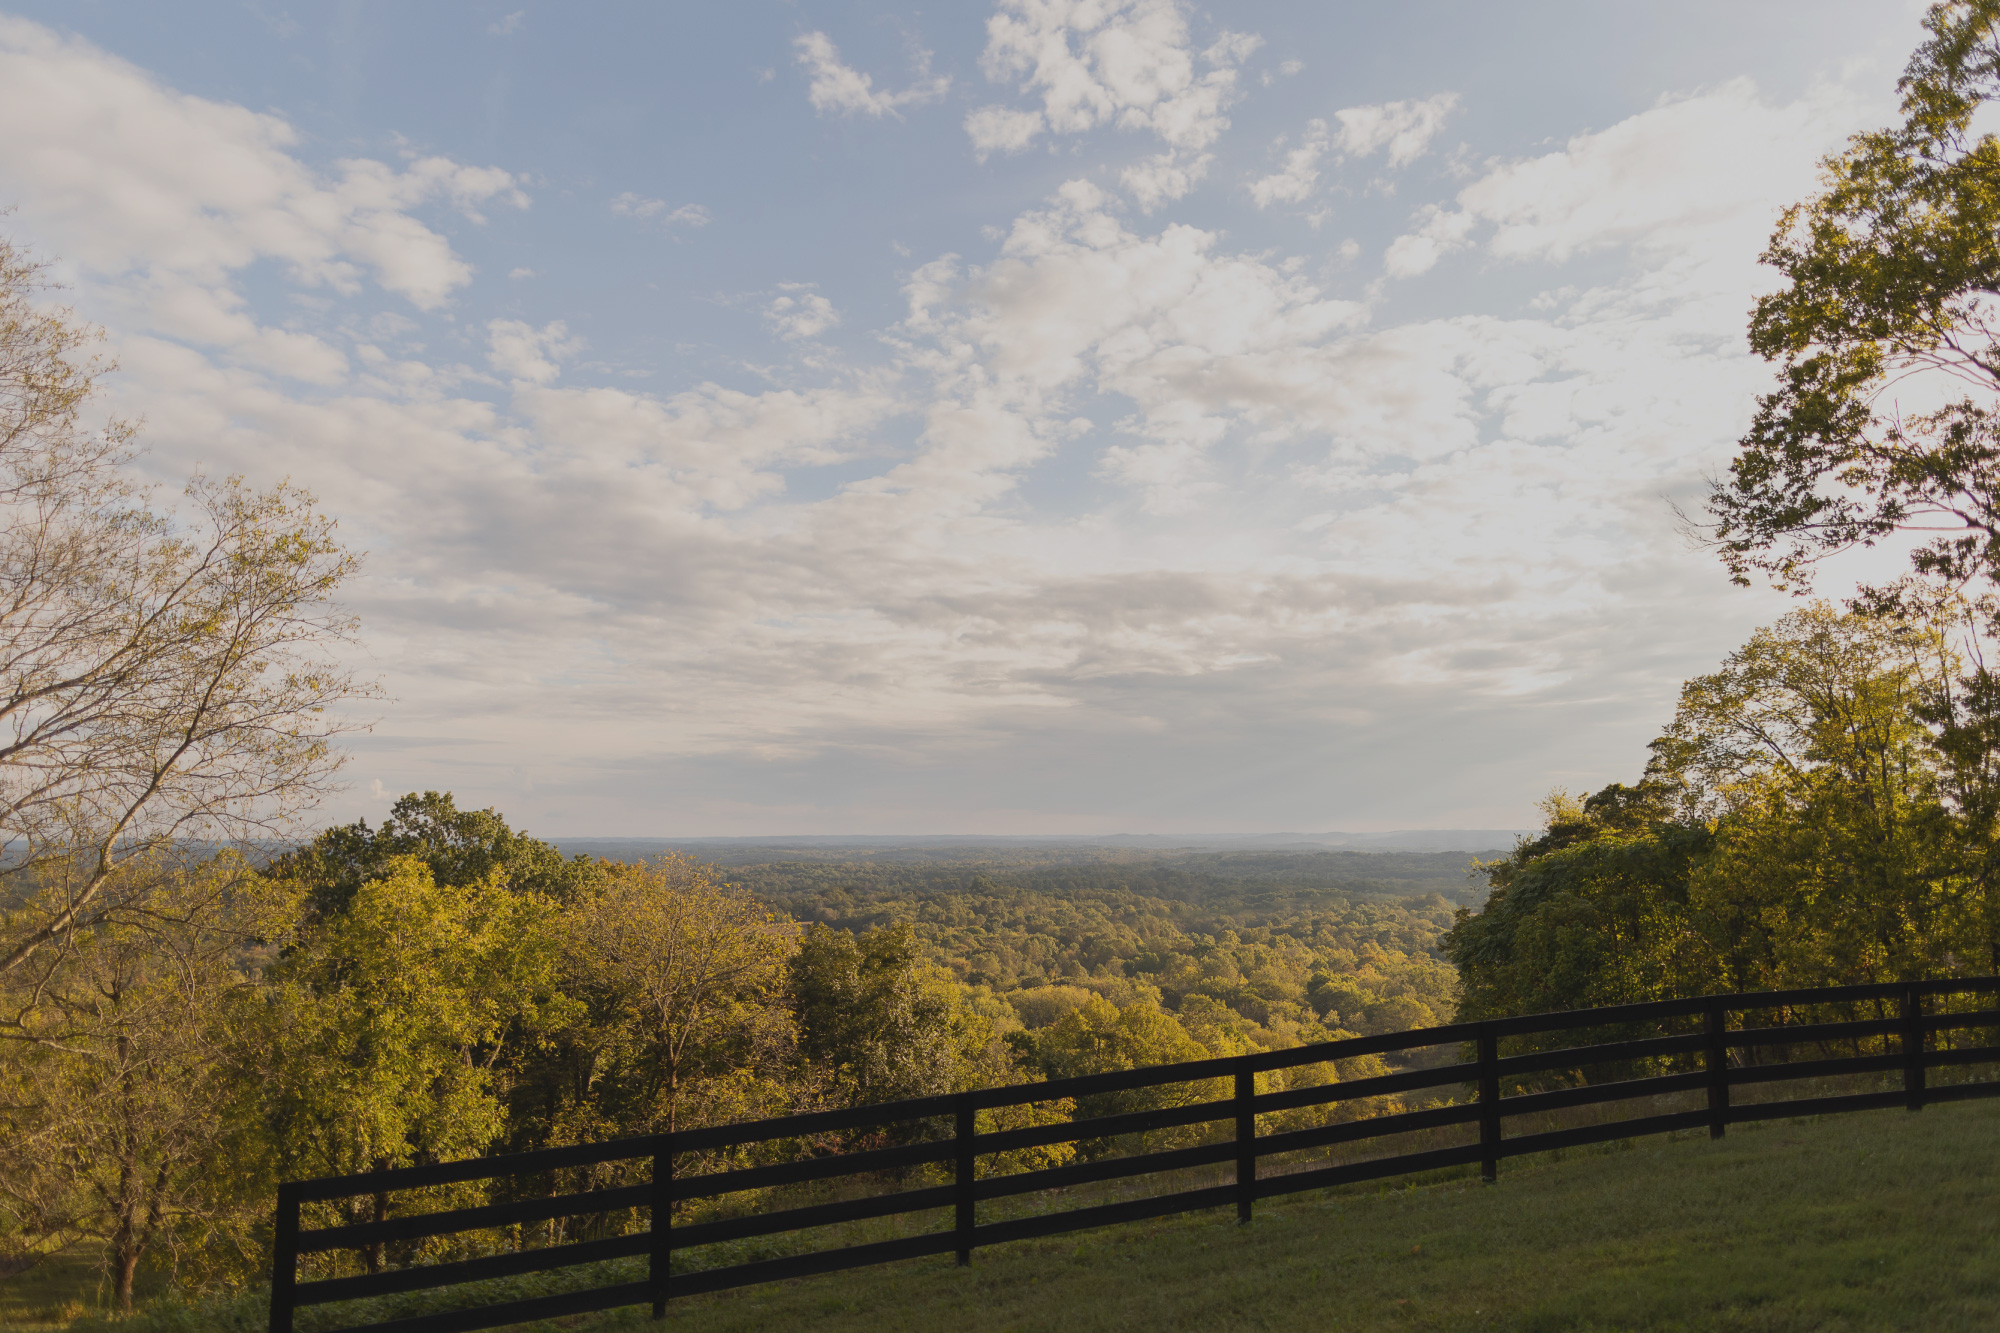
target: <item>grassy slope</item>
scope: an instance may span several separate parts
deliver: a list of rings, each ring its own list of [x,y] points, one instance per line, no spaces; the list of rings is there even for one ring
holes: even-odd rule
[[[1248,1229],[1221,1212],[978,1251],[971,1270],[955,1270],[946,1257],[675,1302],[666,1328],[682,1333],[780,1329],[830,1333],[1169,1330],[1516,1330],[1551,1333],[1625,1329],[1776,1333],[2000,1329],[2000,1099],[1977,1103],[1738,1127],[1720,1144],[1695,1136],[1571,1152],[1563,1159],[1505,1163],[1495,1188],[1465,1178],[1416,1186],[1365,1187],[1262,1204]],[[128,1333],[253,1333],[263,1325],[263,1297],[253,1294],[198,1313],[162,1309],[124,1326]],[[537,1326],[537,1333],[628,1333],[660,1328],[638,1312]],[[50,1329],[0,1316],[0,1330]],[[118,1333],[88,1319],[80,1327]]]
[[[970,1271],[929,1260],[676,1303],[669,1326],[683,1333],[777,1328],[890,1333],[990,1330],[1264,1329],[1755,1330],[1993,1329],[2000,1326],[2000,1100],[1734,1129],[1722,1143],[1688,1137],[1504,1167],[1497,1187],[1466,1182],[1343,1193],[1265,1205],[1247,1230],[1217,1214],[978,1251]],[[591,1328],[658,1327],[627,1316]]]

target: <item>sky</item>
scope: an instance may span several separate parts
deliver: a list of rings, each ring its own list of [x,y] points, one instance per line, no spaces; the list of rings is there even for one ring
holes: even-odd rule
[[[325,819],[378,818],[400,792],[438,788],[544,836],[1220,833],[1533,826],[1546,794],[1635,779],[1680,687],[1792,604],[1769,589],[1740,589],[1676,525],[1726,465],[1770,370],[1746,350],[1745,313],[1775,279],[1756,259],[1776,219],[1850,133],[1889,122],[1923,7],[1898,0],[1183,4],[1170,0],[1010,0],[929,8],[887,4],[0,3],[0,230],[45,259],[118,360],[105,407],[144,420],[145,469],[167,498],[194,471],[308,487],[366,561],[346,600],[363,625],[353,666],[383,686]]]

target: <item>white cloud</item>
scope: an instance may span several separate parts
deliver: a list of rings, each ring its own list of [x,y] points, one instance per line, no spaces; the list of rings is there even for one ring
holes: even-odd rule
[[[779,336],[787,340],[813,339],[840,323],[840,317],[829,299],[811,290],[808,284],[781,284],[781,294],[766,305],[764,313],[767,320]]]
[[[842,63],[837,48],[825,33],[816,31],[795,38],[796,59],[811,75],[808,93],[810,103],[818,113],[861,114],[878,118],[886,115],[900,118],[900,107],[926,104],[943,97],[950,87],[950,77],[930,74],[931,53],[920,49],[915,53],[916,75],[911,86],[899,92],[874,89],[872,77]]]
[[[527,15],[525,10],[516,10],[489,25],[487,31],[493,36],[508,36],[520,30],[525,22]]]
[[[1336,160],[1370,156],[1386,148],[1390,168],[1404,167],[1424,153],[1458,103],[1457,94],[1444,93],[1422,101],[1404,101],[1342,109],[1334,114],[1340,128],[1334,132],[1325,120],[1312,119],[1296,145],[1286,152],[1279,170],[1250,183],[1251,198],[1261,210],[1275,204],[1298,204],[1310,199],[1319,187],[1321,161],[1332,155]],[[1281,137],[1273,147],[1283,147],[1285,140]]]
[[[1067,394],[1079,387],[1123,397],[1133,408],[1117,425],[1126,442],[1107,448],[1099,463],[1104,474],[1134,487],[1148,508],[1163,513],[1185,510],[1206,487],[1207,455],[1218,442],[1246,428],[1269,441],[1294,438],[1308,424],[1314,404],[1353,403],[1369,392],[1330,362],[1325,339],[1363,318],[1361,306],[1335,299],[1261,261],[1221,253],[1215,234],[1177,225],[1150,237],[1127,230],[1109,213],[1103,192],[1080,180],[1066,185],[1047,207],[1019,217],[994,263],[955,283],[950,269],[920,269],[911,282],[912,328],[983,350],[979,383],[990,407],[1003,402],[1028,415],[1018,446],[1033,456],[1061,433]]]
[[[1401,101],[1342,109],[1334,114],[1339,123],[1338,146],[1343,155],[1367,157],[1386,148],[1388,166],[1399,169],[1422,156],[1460,102],[1456,93],[1444,93],[1419,101]]]
[[[698,204],[672,206],[663,200],[641,196],[634,192],[625,191],[613,198],[610,207],[613,214],[655,221],[664,228],[679,225],[697,228],[706,226],[712,219],[708,208]]]
[[[1026,150],[1043,131],[1045,123],[1041,113],[1035,110],[1018,110],[996,105],[977,108],[966,117],[965,128],[981,158],[992,152],[1011,154]]]
[[[487,322],[488,364],[509,379],[544,385],[559,375],[558,361],[571,357],[583,347],[582,341],[569,335],[565,322],[553,321],[537,329],[519,320],[495,319]]]
[[[1119,182],[1144,212],[1151,213],[1164,203],[1185,196],[1199,180],[1205,176],[1214,159],[1214,155],[1205,153],[1191,158],[1172,152],[1152,156],[1123,170]]]
[[[284,119],[170,90],[126,61],[22,19],[0,18],[0,122],[38,127],[34,134],[0,136],[0,195],[20,201],[21,221],[39,231],[62,235],[64,259],[111,302],[124,324],[220,349],[244,364],[317,384],[338,383],[349,371],[345,354],[315,333],[260,325],[234,287],[235,275],[259,262],[272,261],[298,286],[352,296],[368,281],[423,310],[438,310],[472,278],[472,266],[415,214],[426,206],[451,206],[476,225],[493,203],[524,209],[529,202],[515,177],[501,169],[472,167],[437,156],[406,155],[399,167],[362,157],[339,161],[331,173],[316,172],[293,155],[298,134]]]
[[[1235,71],[1225,67],[1198,77],[1184,13],[1173,0],[1123,0],[1040,3],[1035,0],[1004,0],[989,23],[982,67],[995,82],[1013,82],[1023,94],[1040,94],[1045,125],[1054,133],[1079,133],[1111,121],[1129,129],[1151,129],[1174,148],[1206,148],[1228,124],[1219,113],[1234,87]]]
[[[1328,150],[1330,143],[1329,127],[1323,119],[1310,120],[1300,143],[1287,153],[1281,170],[1254,182],[1250,188],[1252,198],[1260,209],[1275,203],[1299,203],[1310,197],[1319,181],[1318,163]]]
[[[431,201],[448,201],[477,222],[477,208],[493,200],[524,208],[528,201],[509,172],[460,165],[440,157],[410,158],[400,169],[372,159],[345,159],[332,179],[316,175],[291,155],[297,132],[278,118],[170,91],[124,61],[20,19],[0,19],[0,115],[10,123],[41,125],[40,133],[0,141],[0,169],[34,214],[73,222],[78,245],[69,255],[99,272],[170,271],[208,282],[265,257],[279,260],[302,283],[351,292],[365,270],[382,286],[423,308],[434,308],[471,278],[471,267],[408,211]]]
[[[1456,94],[1444,93],[1422,101],[1404,101],[1342,109],[1334,114],[1340,128],[1334,132],[1325,120],[1312,119],[1296,145],[1287,151],[1280,169],[1251,183],[1250,195],[1260,210],[1278,203],[1304,203],[1319,188],[1320,163],[1330,155],[1342,160],[1348,157],[1367,157],[1386,148],[1389,167],[1402,167],[1422,156],[1459,102]],[[1274,147],[1284,145],[1282,137]]]
[[[853,456],[856,441],[898,407],[894,400],[867,387],[746,392],[708,383],[664,398],[612,388],[567,388],[522,383],[513,404],[544,453],[581,496],[623,486],[626,496],[609,508],[618,513],[636,502],[655,510],[654,518],[617,520],[639,550],[672,540],[679,521],[712,512],[734,513],[777,498],[785,489],[784,468],[838,463]],[[609,571],[592,575],[584,568],[593,553],[583,549],[559,559],[597,587],[615,586],[619,576]],[[725,585],[749,570],[717,570]],[[708,538],[730,544],[732,535],[716,530]],[[735,592],[720,585],[714,591],[726,600]],[[720,552],[710,551],[700,559],[711,563]]]
[[[529,279],[536,277],[536,271],[528,267],[522,266],[511,269],[508,274],[509,278],[514,280]]]
[[[1039,108],[1021,109],[995,105],[975,109],[964,124],[978,154],[1022,152],[1043,133],[1078,134],[1109,124],[1124,130],[1151,131],[1167,146],[1167,154],[1127,171],[1127,185],[1145,210],[1185,193],[1207,168],[1204,152],[1230,125],[1224,112],[1237,98],[1238,63],[1262,43],[1258,36],[1224,31],[1206,50],[1196,53],[1179,0],[1003,0],[987,25],[988,38],[981,64],[990,81],[1012,84],[1020,95],[1039,98]]]
[[[1415,227],[1390,246],[1390,274],[1407,277],[1426,271],[1444,254],[1466,247],[1483,234],[1487,251],[1495,257],[1563,262],[1576,253],[1616,246],[1707,255],[1745,270],[1752,266],[1781,204],[1810,190],[1829,127],[1853,123],[1853,106],[1836,88],[1823,88],[1785,107],[1769,104],[1743,79],[1706,92],[1670,99],[1599,132],[1576,135],[1560,151],[1496,167],[1459,192],[1453,208],[1426,204],[1414,218]]]
[[[1445,209],[1435,205],[1426,205],[1418,212],[1416,229],[1397,237],[1386,250],[1385,268],[1389,276],[1400,278],[1416,276],[1431,269],[1441,256],[1463,245],[1476,222],[1472,214]]]

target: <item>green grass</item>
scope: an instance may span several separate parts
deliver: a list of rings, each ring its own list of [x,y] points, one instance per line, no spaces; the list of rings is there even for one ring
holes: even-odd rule
[[[0,1331],[7,1333],[38,1333],[65,1328],[74,1318],[100,1305],[108,1295],[95,1252],[80,1248],[46,1258],[25,1272],[0,1281]]]
[[[675,1302],[664,1327],[635,1312],[535,1326],[598,1333],[666,1327],[676,1333],[795,1329],[824,1333],[975,1333],[1006,1330],[1513,1330],[1542,1333],[1645,1329],[1769,1333],[2000,1328],[2000,1098],[1993,1101],[1737,1127],[1721,1143],[1687,1135],[1503,1165],[1497,1186],[1462,1178],[1412,1186],[1360,1187],[1262,1204],[1249,1228],[1222,1212],[979,1250],[969,1271],[943,1257]],[[199,1312],[162,1305],[125,1326],[132,1333],[200,1333],[262,1327],[262,1298],[249,1294]],[[0,1311],[26,1308],[33,1298],[0,1291]],[[12,1323],[0,1312],[0,1330],[49,1326]]]
[[[971,1333],[976,1330],[1485,1329],[1564,1333],[1604,1330],[1799,1331],[2000,1329],[2000,1100],[1734,1128],[1723,1142],[1684,1137],[1504,1167],[1493,1188],[1470,1181],[1336,1193],[1262,1205],[1248,1228],[1215,1214],[978,1251],[969,1270],[955,1270],[947,1257],[676,1302],[668,1326],[680,1333],[803,1328],[828,1333]],[[629,1314],[589,1325],[593,1331],[654,1326]]]

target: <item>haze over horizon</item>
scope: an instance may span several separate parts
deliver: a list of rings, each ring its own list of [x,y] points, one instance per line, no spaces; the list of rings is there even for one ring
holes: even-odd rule
[[[566,850],[617,844],[685,846],[709,843],[883,847],[931,845],[994,846],[1033,844],[1072,846],[1132,845],[1149,847],[1192,846],[1252,848],[1259,845],[1285,850],[1311,846],[1348,850],[1397,849],[1488,851],[1509,845],[1515,838],[1533,833],[1527,829],[1472,830],[1428,829],[1367,832],[1331,831],[1317,833],[1219,834],[1188,833],[1154,834],[904,834],[865,833],[770,835],[614,835],[560,834],[552,839]]]
[[[51,261],[79,315],[108,330],[113,407],[144,419],[150,475],[173,486],[195,469],[309,486],[369,560],[350,600],[391,701],[353,746],[352,789],[325,816],[377,820],[397,794],[438,788],[551,839],[784,835],[1257,837],[1292,829],[1486,832],[1534,827],[1540,798],[1635,778],[1681,684],[1794,603],[1737,587],[1677,533],[1670,505],[1696,510],[1770,376],[1744,347],[1746,310],[1774,281],[1755,261],[1779,210],[1812,190],[1817,160],[1855,130],[1887,123],[1923,5],[1882,2],[1215,7],[1151,0],[1003,0],[995,7],[338,6],[0,3],[0,116],[33,130],[0,141],[0,229]]]

